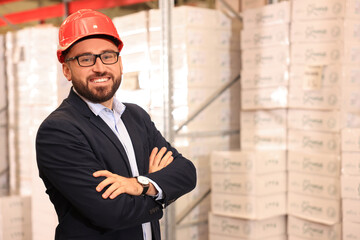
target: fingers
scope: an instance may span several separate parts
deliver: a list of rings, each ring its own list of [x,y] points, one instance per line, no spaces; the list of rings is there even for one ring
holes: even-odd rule
[[[107,178],[101,182],[100,182],[96,188],[97,191],[100,192],[107,186],[114,183],[115,182],[117,181],[114,178],[110,177]]]
[[[151,167],[154,163],[155,157],[158,151],[158,149],[156,146],[152,151],[149,158],[149,163]]]
[[[112,184],[102,195],[103,198],[105,199],[110,196],[110,199],[112,199],[119,195],[119,194],[123,193],[123,190],[119,183],[116,182]]]
[[[172,156],[170,156],[165,162],[163,159],[162,162],[164,161],[164,167],[165,167],[171,163],[173,161],[174,157]]]
[[[166,147],[162,147],[155,157],[154,162],[153,160],[153,165],[158,166],[160,163],[163,157],[163,156],[167,150],[167,148]]]
[[[111,177],[113,174],[110,172],[106,170],[100,170],[93,173],[94,178],[95,177],[101,177],[99,176],[107,177]]]

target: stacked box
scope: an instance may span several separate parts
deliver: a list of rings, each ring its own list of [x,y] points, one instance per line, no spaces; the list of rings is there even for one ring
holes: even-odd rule
[[[149,91],[146,87],[146,85],[149,80],[149,73],[151,64],[150,61],[149,48],[148,19],[148,11],[142,11],[119,17],[114,17],[113,22],[124,44],[123,48],[120,55],[122,60],[123,68],[123,73],[122,82],[120,87],[115,96],[121,101],[126,102],[136,103],[147,111],[149,110],[150,96]]]
[[[312,226],[308,229],[318,229],[322,228],[321,232],[330,232],[332,239],[343,239],[340,231],[342,224],[341,198],[342,198],[340,181],[341,171],[341,130],[346,124],[356,126],[356,114],[350,113],[349,108],[354,107],[355,102],[351,92],[355,92],[350,79],[356,75],[355,65],[359,60],[360,35],[358,30],[360,26],[358,7],[359,2],[355,0],[336,0],[326,1],[294,0],[292,7],[291,42],[291,59],[289,84],[288,137],[288,165],[289,169],[288,190],[289,239],[325,239],[329,236],[315,235],[295,227],[296,224]]]
[[[173,8],[172,13],[172,46],[171,50],[172,58],[171,68],[173,77],[171,92],[173,110],[171,113],[174,120],[174,129],[178,129],[181,125],[223,86],[237,77],[240,71],[240,23],[217,10],[184,6]],[[192,160],[198,170],[198,178],[197,187],[191,192],[176,201],[176,215],[181,216],[189,205],[208,192],[210,183],[210,168],[209,161],[211,150],[230,150],[234,145],[239,146],[238,136],[239,122],[239,81],[225,91],[190,122],[180,129],[179,135],[175,136],[175,146],[188,158]],[[150,115],[160,130],[165,129],[164,112],[164,103],[168,101],[164,97],[164,85],[162,73],[163,58],[161,50],[161,10],[149,10],[149,41],[151,64],[150,78],[146,86],[150,91]],[[181,222],[177,229],[177,235],[179,239],[208,239],[208,226],[207,221],[210,208],[210,197],[206,197]]]
[[[8,110],[7,103],[7,99],[5,70],[5,59],[4,40],[4,36],[0,34],[0,196],[7,195],[9,192],[9,164],[8,157],[7,134],[7,108]]]
[[[240,48],[239,37],[240,25],[235,20],[228,18],[222,13],[216,10],[184,6],[173,9],[172,16],[172,56],[173,88],[172,99],[174,109],[172,113],[176,129],[208,99],[216,94],[217,90],[226,83],[234,79],[239,74],[240,60]],[[181,130],[182,133],[234,130],[238,130],[239,119],[236,115],[239,107],[239,84],[235,84],[233,87],[224,92],[221,96]],[[150,80],[148,85],[151,90],[151,107],[150,112],[154,120],[163,126],[163,113],[164,93],[161,73],[162,61],[161,51],[160,10],[151,10],[149,18],[151,67]],[[215,110],[220,114],[213,114]]]
[[[289,42],[289,36],[290,6],[289,2],[283,2],[278,4],[273,4],[243,12],[244,28],[241,33],[242,62],[241,81],[241,123],[240,127],[241,131],[241,139],[240,144],[242,149],[247,150],[286,150],[286,109],[288,105],[287,99],[288,89]]]
[[[211,187],[212,191],[211,200],[211,211],[209,224],[210,239],[220,239],[220,237],[232,239],[239,237],[242,239],[263,239],[266,237],[277,239],[285,239],[286,231],[286,151],[280,150],[243,150],[241,151],[213,151],[211,157]]]
[[[28,196],[20,196],[15,195],[11,196],[6,196],[0,197],[0,239],[5,240],[29,240],[33,239],[32,236],[31,224],[32,226],[31,217],[31,198]]]
[[[54,233],[57,223],[57,217],[54,209],[45,192],[45,187],[39,176],[36,162],[35,143],[36,134],[40,124],[58,105],[57,90],[57,81],[59,65],[55,53],[57,49],[57,45],[58,29],[54,27],[45,25],[40,27],[28,28],[14,32],[7,33],[6,38],[7,72],[8,88],[9,118],[9,151],[11,175],[11,191],[24,196],[32,195],[31,208],[32,236],[33,239],[50,239],[54,238]]]
[[[212,212],[217,215],[236,218],[258,224],[265,219],[272,219],[280,215],[285,221],[286,209],[286,187],[287,177],[285,164],[280,168],[275,168],[266,172],[251,171],[252,167],[266,168],[279,162],[285,163],[287,144],[286,140],[287,132],[286,128],[288,83],[289,43],[290,2],[277,3],[258,8],[247,10],[242,13],[244,28],[241,32],[242,67],[241,78],[240,145],[242,151],[224,153],[213,153],[212,160],[221,159],[225,162],[233,162],[243,167],[242,171],[234,170],[226,171],[212,162]],[[273,237],[285,238],[286,230],[284,225],[283,231],[273,234]],[[210,233],[215,240],[215,235],[227,235],[223,232],[218,232],[210,227]],[[242,236],[246,239],[256,239],[266,237]],[[234,235],[226,237],[237,237]]]
[[[342,203],[343,225],[343,240],[356,239],[356,240],[360,239],[360,192],[360,146],[359,142],[360,138],[360,128],[344,128],[342,131],[342,165],[341,188]]]

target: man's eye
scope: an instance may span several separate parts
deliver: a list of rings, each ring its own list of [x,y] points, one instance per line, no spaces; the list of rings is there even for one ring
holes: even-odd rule
[[[79,59],[81,62],[90,62],[92,58],[90,57],[83,57]]]

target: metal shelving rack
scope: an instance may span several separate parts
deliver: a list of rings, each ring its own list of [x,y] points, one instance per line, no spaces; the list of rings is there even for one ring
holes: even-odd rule
[[[240,74],[230,82],[226,83],[209,97],[192,113],[191,113],[187,120],[182,123],[177,129],[174,129],[173,118],[172,119],[173,104],[172,100],[173,90],[172,54],[171,24],[172,10],[174,6],[174,0],[159,0],[159,7],[161,12],[162,40],[162,67],[163,71],[162,73],[164,85],[164,107],[165,137],[172,143],[176,136],[178,136],[181,129],[193,120],[214,101],[226,90],[230,88],[234,84],[240,80]],[[208,196],[211,192],[210,186],[205,192],[192,202],[190,202],[183,212],[175,216],[175,206],[171,205],[165,212],[165,240],[176,240],[176,228],[186,216]],[[225,0],[219,0],[224,6],[227,9],[240,21],[242,21],[242,17],[234,10],[231,7]],[[205,133],[211,135],[225,135],[239,133],[239,129],[238,131],[229,131]],[[195,133],[196,135],[201,133]]]

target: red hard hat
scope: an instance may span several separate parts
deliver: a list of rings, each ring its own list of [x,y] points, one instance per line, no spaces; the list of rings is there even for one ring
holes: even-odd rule
[[[67,17],[60,27],[59,32],[59,47],[57,51],[57,56],[60,63],[62,63],[65,61],[63,53],[65,51],[77,41],[85,37],[93,35],[105,35],[109,36],[113,38],[114,42],[117,46],[119,51],[121,51],[123,44],[111,19],[107,16],[99,12],[89,9],[83,9],[74,13]]]

